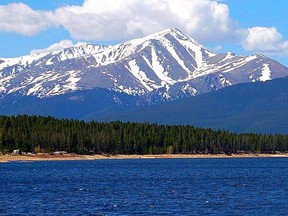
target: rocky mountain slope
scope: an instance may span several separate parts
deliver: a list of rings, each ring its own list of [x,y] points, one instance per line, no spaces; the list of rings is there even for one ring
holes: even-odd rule
[[[142,38],[133,40],[113,46],[99,46],[88,44],[64,49],[48,53],[31,54],[17,58],[0,58],[0,99],[11,96],[19,98],[23,96],[36,97],[41,99],[64,95],[68,93],[99,89],[105,89],[113,92],[138,97],[137,104],[153,104],[164,101],[169,101],[197,95],[240,83],[264,81],[288,75],[288,68],[269,58],[262,55],[240,56],[231,53],[217,54],[210,51],[188,36],[176,29],[167,29],[167,30]],[[117,104],[123,101],[116,100]]]
[[[223,129],[239,133],[248,132],[282,134],[288,134],[288,77],[284,77],[265,82],[249,83],[239,84],[208,93],[180,100],[148,107],[136,107],[132,109],[98,116],[92,112],[84,117],[88,119],[95,119],[99,121],[116,121],[145,122],[175,125],[179,124],[184,125],[193,125],[199,127],[217,129]]]

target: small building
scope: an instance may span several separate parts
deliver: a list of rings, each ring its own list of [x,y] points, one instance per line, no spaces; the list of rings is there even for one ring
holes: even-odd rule
[[[65,151],[57,151],[53,153],[56,155],[60,155],[67,154],[67,152]]]
[[[18,148],[17,150],[13,150],[13,154],[15,155],[19,155],[20,154],[20,150]]]

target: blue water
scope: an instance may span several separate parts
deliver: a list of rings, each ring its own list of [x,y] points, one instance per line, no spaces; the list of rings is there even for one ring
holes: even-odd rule
[[[13,162],[0,164],[0,215],[288,215],[288,159],[282,158],[259,158],[257,159],[189,159],[115,160],[40,162]]]

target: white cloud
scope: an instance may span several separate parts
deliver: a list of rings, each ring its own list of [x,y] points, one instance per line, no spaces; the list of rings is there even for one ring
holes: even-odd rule
[[[42,49],[33,50],[29,53],[32,54],[38,54],[52,52],[61,50],[67,48],[75,46],[79,46],[85,44],[84,42],[80,42],[76,44],[75,44],[70,40],[63,40],[58,43],[55,43],[51,45],[48,48]]]
[[[3,6],[0,5],[0,31],[5,32],[11,32],[20,34],[28,36],[34,35],[52,26],[57,25],[56,18],[53,12],[47,11],[36,11],[32,9],[26,5],[22,3],[13,3]]]
[[[0,31],[14,32],[24,35],[33,35],[52,26],[62,26],[69,31],[73,39],[80,40],[116,40],[129,39],[153,33],[171,27],[175,27],[190,35],[200,41],[225,40],[238,38],[242,32],[235,21],[229,15],[229,7],[225,4],[219,3],[214,0],[122,0],[85,0],[82,6],[67,6],[59,8],[54,11],[37,11],[32,9],[26,5],[21,3],[16,3],[0,6]]]
[[[269,53],[288,53],[288,43],[274,27],[269,28],[265,27],[253,27],[246,29],[239,27],[236,21],[230,17],[229,8],[225,1],[209,0],[85,0],[81,6],[67,6],[61,7],[53,11],[44,11],[34,10],[22,3],[14,3],[0,6],[0,32],[12,32],[29,36],[34,35],[51,27],[61,26],[68,31],[74,40],[104,41],[119,40],[125,40],[140,37],[163,30],[167,28],[176,27],[201,42],[207,42],[211,41],[219,43],[222,41],[229,42],[241,43],[246,50]]]
[[[254,27],[247,29],[248,33],[243,44],[244,48],[249,51],[256,51],[260,52],[267,53],[281,54],[288,53],[288,41],[285,41],[283,37],[277,30],[275,27]]]
[[[242,30],[238,27],[236,22],[229,16],[229,9],[227,5],[210,0],[127,0],[123,1],[115,0],[86,0],[82,6],[69,6],[57,9],[55,13],[63,26],[70,32],[74,39],[89,40],[115,40],[133,38],[156,32],[171,27],[176,27],[189,34],[193,37],[201,41],[224,40],[232,40],[241,36]]]

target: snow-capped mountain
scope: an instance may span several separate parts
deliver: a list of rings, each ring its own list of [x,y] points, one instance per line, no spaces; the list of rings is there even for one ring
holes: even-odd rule
[[[193,96],[236,84],[249,82],[264,81],[288,75],[288,68],[269,58],[262,55],[239,56],[232,53],[216,54],[205,48],[192,38],[175,29],[170,29],[142,38],[133,40],[113,46],[99,46],[88,44],[73,47],[48,53],[36,53],[16,58],[0,58],[0,98],[11,94],[21,96],[35,96],[39,98],[46,98],[78,91],[95,89],[99,88],[141,97],[143,100],[138,103],[154,103],[158,101],[173,100],[189,96]]]

